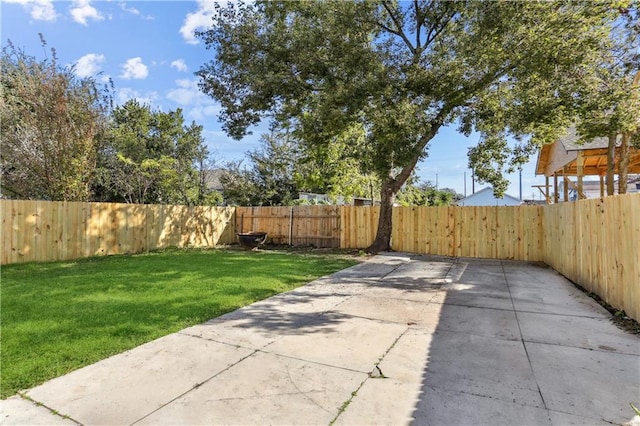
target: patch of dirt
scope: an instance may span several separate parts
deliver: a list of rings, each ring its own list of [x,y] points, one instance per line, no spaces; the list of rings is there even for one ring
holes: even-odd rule
[[[605,302],[601,297],[594,293],[589,291],[574,282],[573,284],[577,288],[590,297],[611,313],[612,316],[611,320],[621,329],[636,335],[640,335],[640,323],[628,316],[627,316],[625,312],[619,310]]]
[[[331,255],[340,258],[354,260],[358,262],[366,262],[372,255],[366,253],[362,250],[356,249],[324,248],[320,248],[313,246],[291,246],[284,244],[277,244],[268,243],[259,246],[256,251],[272,251],[310,255]],[[239,244],[231,244],[217,247],[225,250],[234,251],[247,251],[244,247]]]
[[[360,262],[363,262],[370,258],[372,255],[366,253],[362,250],[356,249],[326,248],[320,248],[312,246],[295,246],[271,244],[266,244],[260,247],[260,249],[287,252],[300,254],[321,255],[331,255],[339,257],[346,258]]]

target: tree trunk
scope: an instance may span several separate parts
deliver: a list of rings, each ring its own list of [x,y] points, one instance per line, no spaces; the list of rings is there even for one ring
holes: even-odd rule
[[[607,161],[606,182],[607,192],[607,196],[611,196],[614,195],[614,180],[615,158],[615,149],[616,135],[609,135],[608,142]]]
[[[377,253],[383,251],[391,251],[391,246],[392,218],[393,204],[395,199],[395,195],[398,190],[393,191],[393,181],[387,180],[382,183],[380,212],[376,237],[374,242],[364,251],[368,253]]]
[[[622,133],[622,139],[620,149],[620,153],[618,161],[618,184],[619,182],[618,190],[618,194],[626,194],[627,192],[628,171],[630,150],[630,133]]]
[[[368,253],[374,253],[391,250],[392,216],[393,206],[397,192],[400,190],[415,168],[422,154],[430,140],[435,136],[442,125],[444,118],[451,112],[451,107],[445,105],[431,124],[430,130],[417,143],[413,158],[403,167],[399,174],[394,176],[391,169],[388,170],[386,178],[382,180],[381,191],[381,201],[379,221],[375,241],[364,251]]]
[[[369,247],[364,250],[368,253],[376,253],[382,251],[387,251],[391,250],[392,216],[393,206],[397,192],[399,191],[411,174],[417,163],[419,157],[417,155],[411,163],[404,168],[397,176],[392,177],[390,171],[388,177],[383,180],[381,187],[381,202],[377,233],[374,241]]]

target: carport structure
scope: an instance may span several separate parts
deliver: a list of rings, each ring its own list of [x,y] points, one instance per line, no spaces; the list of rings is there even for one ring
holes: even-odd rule
[[[582,187],[584,176],[600,176],[600,196],[605,197],[605,179],[608,163],[608,137],[599,137],[585,143],[578,143],[579,137],[575,128],[569,128],[567,135],[550,144],[543,145],[539,152],[536,167],[536,175],[544,175],[546,179],[545,184],[537,186],[544,195],[548,204],[559,201],[558,178],[564,179],[563,198],[564,202],[569,200],[568,192],[570,186],[577,191],[579,199],[585,198]],[[628,173],[640,173],[640,150],[632,147],[629,150],[629,158]],[[620,142],[618,137],[614,158],[619,158],[620,152]],[[548,180],[553,176],[553,201],[549,192],[550,185]],[[619,174],[618,163],[614,161],[614,174]],[[575,184],[569,177],[576,176]]]

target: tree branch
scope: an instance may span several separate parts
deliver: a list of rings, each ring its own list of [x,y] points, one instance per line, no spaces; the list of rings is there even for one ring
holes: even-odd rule
[[[422,153],[427,145],[435,136],[444,123],[445,118],[456,105],[445,104],[432,121],[431,119],[431,125],[430,130],[421,137],[416,145],[415,154],[411,160],[392,181],[391,185],[395,192],[398,191],[410,176],[420,159]]]
[[[415,15],[416,19],[416,49],[420,49],[421,47],[421,30],[422,26],[424,23],[424,16],[421,16],[419,7],[418,0],[414,0],[413,4],[414,4]]]
[[[427,36],[427,39],[425,43],[425,47],[435,40],[438,36],[447,27],[448,23],[452,20],[456,13],[452,11],[448,16],[444,16],[444,21],[440,23],[440,18],[438,21],[439,27],[435,26],[431,28]]]
[[[402,35],[398,32],[380,22],[376,21],[376,25],[377,25],[384,30],[395,35],[401,36]]]
[[[383,1],[382,4],[385,9],[394,23],[396,27],[396,31],[390,31],[394,34],[401,37],[406,46],[408,47],[412,54],[416,55],[416,49],[411,43],[404,32],[402,24],[386,2],[387,1]],[[391,29],[387,29],[388,31]]]

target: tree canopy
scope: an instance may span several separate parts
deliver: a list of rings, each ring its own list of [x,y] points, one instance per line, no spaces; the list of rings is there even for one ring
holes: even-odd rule
[[[99,86],[92,78],[78,78],[72,67],[59,65],[53,48],[49,59],[38,60],[9,44],[2,49],[0,64],[2,71],[0,79],[0,132],[2,136],[2,147],[0,158],[2,193],[15,198],[79,201],[88,200],[91,196],[91,184],[95,175],[97,154],[108,125],[107,117],[110,107],[110,90]],[[46,45],[41,35],[42,44]]]
[[[583,142],[598,137],[609,137],[609,148],[607,176],[607,195],[613,195],[614,170],[617,166],[619,177],[619,194],[626,193],[627,179],[627,170],[629,162],[629,146],[640,147],[640,2],[635,0],[627,7],[617,7],[619,17],[611,27],[609,37],[612,44],[612,54],[604,57],[598,66],[582,69],[579,78],[585,83],[579,95],[584,100],[576,118],[576,126]],[[620,143],[617,159],[615,153],[616,142]]]
[[[300,192],[324,193],[330,199],[358,197],[371,197],[373,192],[380,186],[374,175],[360,173],[358,164],[353,157],[344,153],[357,148],[359,132],[347,132],[342,139],[328,146],[307,147],[295,140],[293,135],[285,132],[274,131],[262,136],[260,148],[247,152],[247,165],[241,161],[231,162],[224,168],[221,180],[224,190],[224,197],[227,203],[241,205],[292,205],[298,202]]]
[[[167,112],[151,110],[150,106],[141,104],[134,99],[114,108],[111,118],[110,128],[103,147],[100,152],[99,173],[96,188],[104,200],[143,204],[154,203],[193,205],[217,204],[221,198],[206,187],[204,176],[208,152],[201,135],[202,127],[193,122],[187,126],[180,109]]]
[[[410,175],[418,161],[427,154],[430,141],[444,125],[458,124],[462,132],[478,131],[483,136],[476,155],[471,157],[478,178],[491,182],[499,193],[506,187],[500,173],[489,172],[520,161],[534,145],[555,136],[574,114],[579,102],[578,72],[601,62],[610,52],[609,28],[618,13],[610,4],[578,1],[526,2],[491,2],[416,0],[412,2],[376,1],[275,1],[219,5],[210,29],[197,34],[213,52],[213,59],[198,70],[200,89],[222,103],[221,121],[227,133],[238,139],[245,135],[251,126],[268,116],[274,125],[292,128],[298,140],[312,147],[333,144],[346,130],[358,125],[364,129],[365,139],[357,157],[362,169],[375,173],[381,181],[381,212],[376,239],[369,251],[390,249],[391,209],[395,196]],[[509,135],[519,138],[529,134],[514,151],[505,142]]]
[[[73,67],[59,65],[55,50],[51,48],[51,56],[40,61],[9,43],[2,49],[0,85],[0,127],[3,147],[0,152],[1,196],[11,198],[78,201],[95,201],[210,205],[222,202],[221,196],[207,187],[205,172],[210,158],[202,136],[202,127],[193,122],[187,126],[181,111],[152,111],[150,106],[131,100],[114,108],[112,101],[112,85],[100,86],[93,78],[79,78]],[[47,43],[41,35],[43,47]]]

